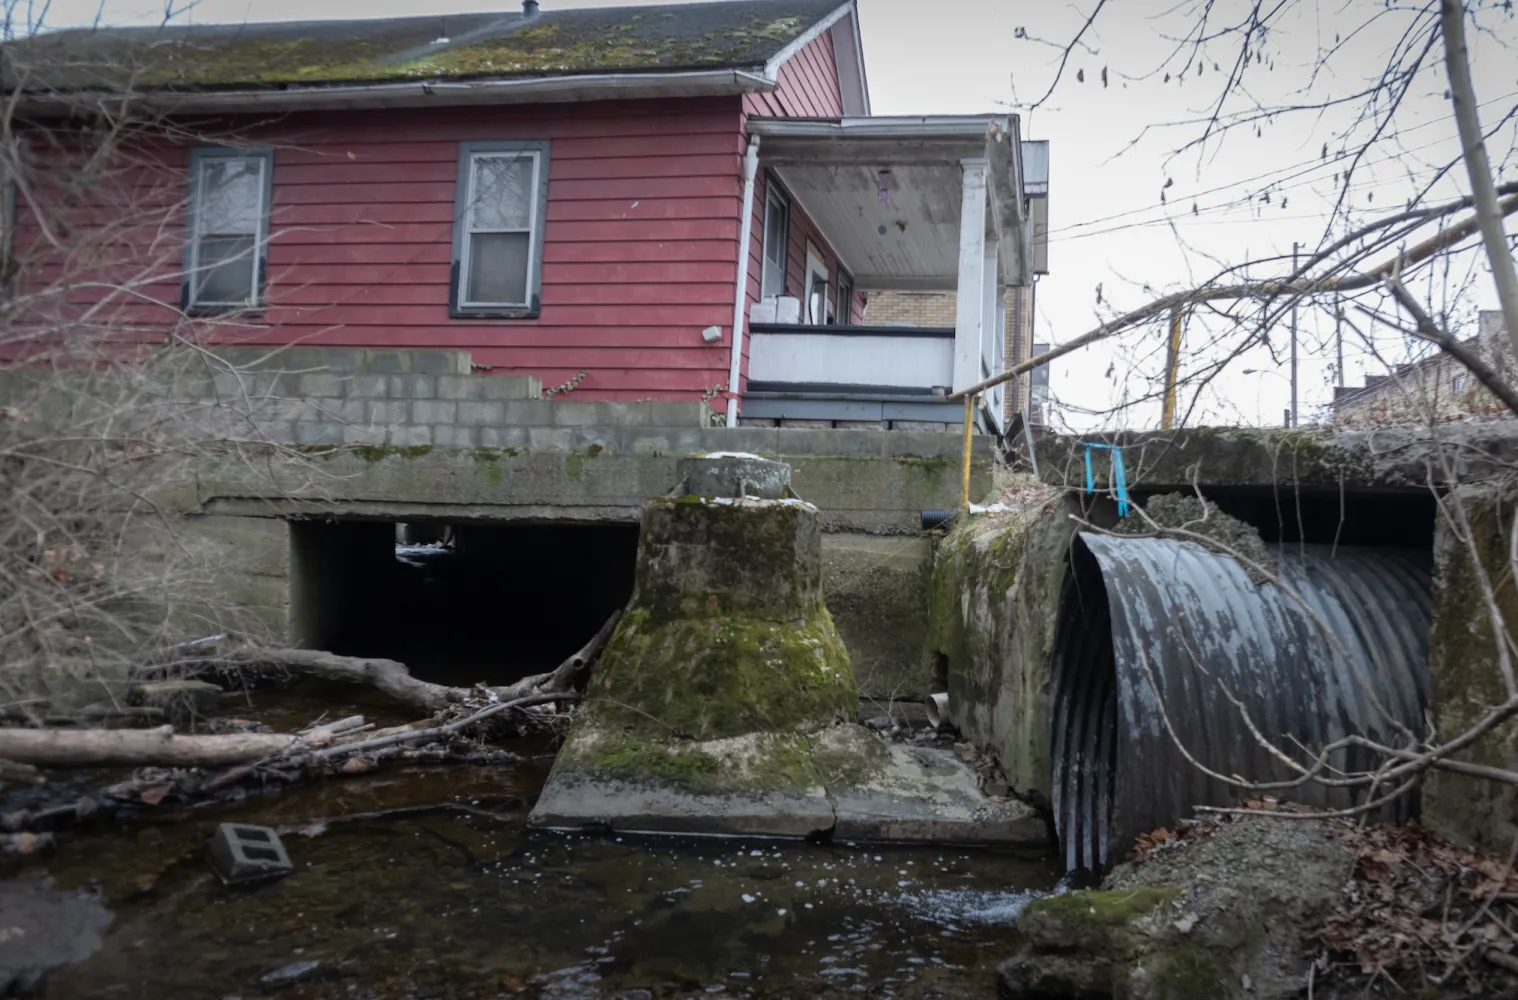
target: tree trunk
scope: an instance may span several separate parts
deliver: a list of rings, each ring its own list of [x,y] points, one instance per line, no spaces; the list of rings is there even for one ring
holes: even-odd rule
[[[346,657],[319,650],[235,646],[224,649],[211,644],[196,648],[178,647],[152,659],[152,665],[139,673],[145,675],[192,674],[231,669],[252,672],[291,672],[340,682],[369,685],[414,708],[430,713],[467,700],[472,690],[431,683],[413,678],[405,664],[390,659]],[[498,701],[505,702],[544,693],[569,691],[578,675],[592,662],[612,633],[621,613],[616,611],[582,649],[578,650],[552,671],[527,677],[510,685],[487,689]]]
[[[1441,0],[1441,26],[1445,42],[1445,61],[1451,96],[1463,157],[1471,183],[1475,211],[1484,242],[1514,358],[1518,360],[1518,277],[1508,242],[1479,118],[1476,97],[1470,72],[1464,27],[1464,6],[1461,0]]]
[[[0,728],[0,758],[38,766],[73,767],[104,766],[222,767],[255,761],[287,750],[297,739],[285,734],[175,735],[169,726],[151,730],[51,730],[12,728]]]

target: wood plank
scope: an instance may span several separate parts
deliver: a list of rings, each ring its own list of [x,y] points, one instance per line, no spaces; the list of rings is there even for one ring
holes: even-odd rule
[[[735,214],[725,219],[678,219],[563,221],[551,224],[545,230],[546,244],[600,242],[644,243],[651,241],[696,240],[721,240],[736,244],[739,227]]]
[[[681,156],[677,155],[605,160],[574,160],[551,164],[551,179],[688,177],[722,175],[738,177],[741,159],[736,153],[728,155]]]
[[[732,262],[736,255],[737,239],[705,239],[653,241],[637,243],[593,242],[548,242],[544,249],[545,271],[550,263],[561,262],[589,263],[594,262],[718,261]]]
[[[647,283],[671,280],[672,262],[638,262],[582,263],[557,262],[545,265],[543,277],[544,284],[581,284],[599,282],[610,284],[629,283]],[[731,261],[690,260],[678,263],[677,275],[683,280],[695,282],[713,282],[725,284],[731,296],[734,271]]]
[[[688,219],[731,220],[740,214],[742,200],[735,195],[730,197],[710,198],[676,198],[590,201],[550,198],[547,220],[550,225],[560,221],[591,221],[610,220],[627,221],[649,219]]]

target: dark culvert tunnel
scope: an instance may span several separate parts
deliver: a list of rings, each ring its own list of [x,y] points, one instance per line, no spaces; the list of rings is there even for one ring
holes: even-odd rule
[[[1250,726],[1305,764],[1308,752],[1351,733],[1394,744],[1400,726],[1421,733],[1428,696],[1427,665],[1432,612],[1430,568],[1435,502],[1429,493],[1301,496],[1239,489],[1208,494],[1225,512],[1255,525],[1267,543],[1279,584],[1253,578],[1235,559],[1174,538],[1132,538],[1082,531],[1070,546],[1051,665],[1050,730],[1054,818],[1067,868],[1103,868],[1120,859],[1139,835],[1191,815],[1197,805],[1234,805],[1251,794],[1217,775],[1279,782],[1296,776],[1250,731]],[[1278,794],[1313,806],[1340,808],[1364,801],[1364,791],[1305,784]],[[1336,754],[1331,765],[1347,772],[1366,768],[1368,752],[1351,748]],[[1416,794],[1398,799],[1383,818],[1405,818],[1417,810]]]
[[[637,524],[454,524],[409,522],[401,531],[393,521],[310,521],[291,522],[293,631],[299,645],[355,656],[385,657],[401,661],[420,679],[459,686],[482,682],[500,686],[553,667],[582,646],[631,595],[638,536]]]

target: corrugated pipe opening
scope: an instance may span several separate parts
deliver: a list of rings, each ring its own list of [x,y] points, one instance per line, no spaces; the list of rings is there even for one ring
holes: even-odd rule
[[[1352,733],[1394,743],[1398,725],[1421,733],[1427,698],[1427,660],[1432,608],[1428,553],[1418,549],[1290,544],[1274,548],[1279,584],[1253,582],[1238,562],[1190,541],[1124,538],[1084,533],[1074,541],[1061,600],[1051,675],[1052,805],[1067,868],[1101,868],[1121,859],[1138,835],[1189,816],[1197,805],[1230,805],[1253,793],[1205,774],[1186,755],[1215,773],[1275,782],[1295,776],[1252,735],[1244,717],[1305,766],[1319,747]],[[1339,809],[1363,800],[1364,789],[1332,789],[1313,783],[1279,794],[1310,805]],[[1382,818],[1399,820],[1417,812],[1415,794],[1389,805]],[[1343,752],[1330,762],[1344,771],[1365,770],[1368,755]]]

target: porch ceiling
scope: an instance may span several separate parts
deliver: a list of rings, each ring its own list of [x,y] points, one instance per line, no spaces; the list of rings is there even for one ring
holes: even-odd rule
[[[809,119],[750,119],[750,132],[760,137],[760,162],[774,171],[853,274],[857,289],[955,289],[959,270],[959,232],[963,194],[962,162],[983,159],[988,165],[987,238],[999,238],[1001,279],[1010,286],[1030,281],[1024,255],[1025,214],[1020,141],[1015,116],[936,116],[907,118]]]

